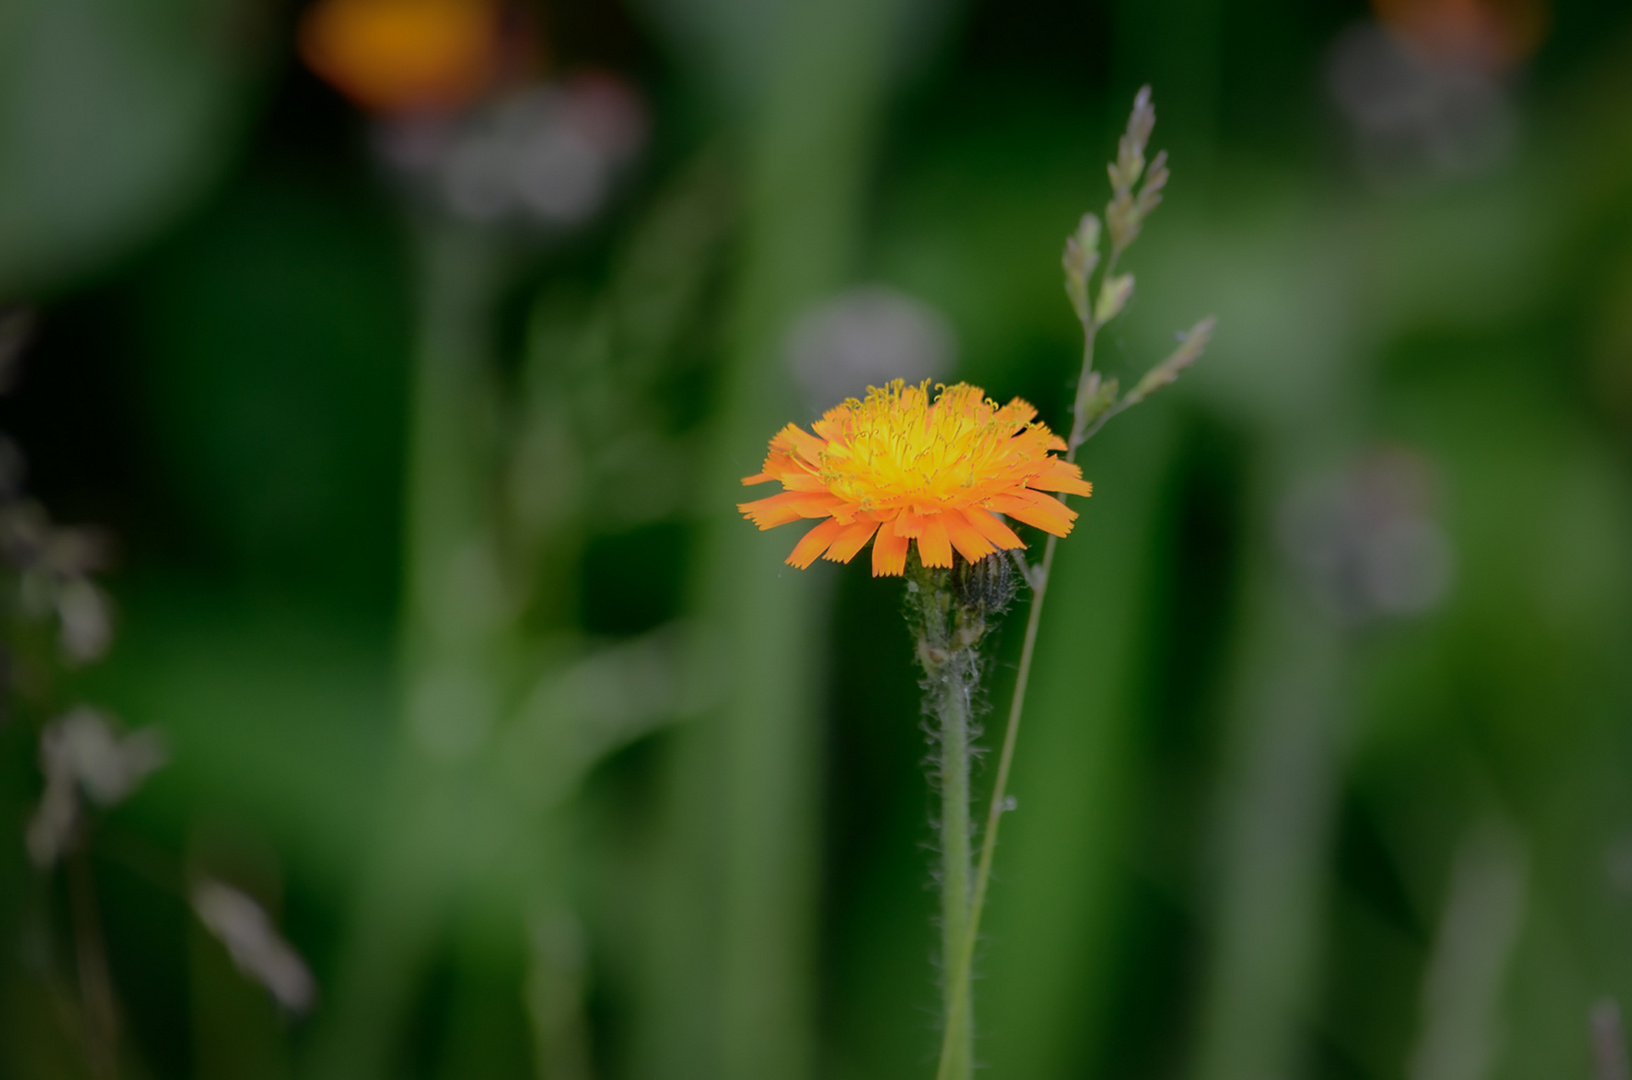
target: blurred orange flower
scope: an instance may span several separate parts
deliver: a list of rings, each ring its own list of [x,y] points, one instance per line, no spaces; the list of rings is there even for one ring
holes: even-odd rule
[[[363,108],[383,112],[453,108],[470,102],[488,88],[498,68],[502,14],[497,0],[319,0],[306,14],[300,28],[299,45],[302,58],[311,69]]]
[[[786,563],[805,569],[819,556],[848,563],[874,536],[873,575],[902,575],[909,546],[914,539],[926,567],[952,567],[954,548],[971,562],[1001,550],[1026,546],[996,514],[1006,514],[1061,537],[1069,532],[1077,515],[1046,491],[1091,495],[1078,466],[1050,455],[1067,446],[1043,424],[1032,422],[1037,410],[1018,398],[1000,407],[975,386],[960,384],[942,388],[932,403],[926,382],[914,387],[897,380],[882,388],[870,388],[865,401],[847,400],[812,425],[813,435],[791,423],[772,439],[762,473],[743,479],[745,486],[780,480],[783,492],[738,507],[763,530],[804,518],[822,519],[796,546]]]
[[[1545,0],[1371,0],[1380,21],[1434,61],[1469,64],[1490,71],[1503,71],[1531,55],[1544,39],[1549,24],[1550,6]]]

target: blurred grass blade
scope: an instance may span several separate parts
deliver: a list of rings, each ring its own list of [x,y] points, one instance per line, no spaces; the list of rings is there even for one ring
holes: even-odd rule
[[[1238,634],[1242,643],[1231,744],[1217,791],[1221,869],[1215,903],[1212,967],[1205,994],[1196,1074],[1200,1080],[1236,1080],[1289,1073],[1296,1058],[1298,1029],[1314,986],[1321,934],[1325,871],[1351,722],[1348,662],[1339,631],[1268,558],[1249,570],[1248,602]]]
[[[1453,865],[1450,886],[1424,978],[1422,1005],[1423,1030],[1407,1070],[1411,1080],[1482,1080],[1491,1074],[1504,1030],[1502,994],[1523,921],[1528,875],[1527,855],[1519,839],[1500,821],[1482,822],[1463,843]]]
[[[814,993],[820,751],[818,662],[825,604],[818,574],[796,574],[781,566],[786,543],[760,535],[734,512],[742,477],[756,470],[770,434],[786,423],[796,400],[781,362],[782,338],[800,310],[844,284],[859,254],[864,194],[871,167],[883,95],[888,4],[797,0],[781,10],[769,82],[749,123],[744,247],[710,471],[702,488],[708,522],[706,549],[693,585],[704,633],[717,639],[729,689],[725,706],[684,734],[672,760],[670,830],[660,871],[664,882],[651,931],[654,964],[637,1071],[641,1076],[752,1080],[809,1077],[816,1064]],[[744,21],[763,13],[761,5],[742,5]]]

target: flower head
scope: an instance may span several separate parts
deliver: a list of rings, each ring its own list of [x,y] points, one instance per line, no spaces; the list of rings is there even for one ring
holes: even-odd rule
[[[804,569],[819,556],[848,563],[874,536],[873,575],[901,575],[913,539],[926,567],[951,567],[954,548],[971,562],[998,551],[1026,546],[997,514],[1005,514],[1061,537],[1069,532],[1077,515],[1048,492],[1092,494],[1077,465],[1051,455],[1068,447],[1043,424],[1032,422],[1037,410],[1020,398],[1000,407],[979,388],[964,383],[941,388],[932,402],[927,382],[911,387],[899,380],[870,389],[865,400],[848,399],[812,425],[813,435],[791,423],[773,438],[762,472],[743,479],[744,485],[781,481],[783,492],[738,507],[763,530],[804,518],[821,520],[796,546],[786,563]]]
[[[322,0],[307,11],[301,27],[301,52],[308,66],[364,108],[384,112],[455,108],[469,103],[487,88],[498,66],[502,11],[497,0]]]

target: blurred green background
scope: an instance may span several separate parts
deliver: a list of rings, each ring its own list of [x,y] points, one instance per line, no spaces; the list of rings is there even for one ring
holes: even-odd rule
[[[0,301],[27,315],[0,417],[51,517],[112,535],[113,644],[94,665],[42,660],[8,637],[0,778],[0,1077],[853,1079],[932,1076],[938,1042],[928,754],[898,583],[854,565],[783,568],[793,535],[756,533],[733,509],[772,432],[892,376],[967,379],[1065,429],[1080,343],[1057,261],[1065,234],[1108,197],[1104,171],[1136,88],[1150,82],[1175,177],[1129,261],[1140,292],[1100,342],[1101,367],[1126,381],[1169,350],[1174,330],[1216,313],[1213,348],[1175,388],[1110,426],[1081,457],[1096,492],[1059,554],[977,972],[977,1055],[993,1077],[1616,1079],[1616,1010],[1632,986],[1632,17],[1613,0],[1101,0],[662,0],[517,2],[481,90],[435,112],[359,108],[300,59],[313,5],[255,0],[7,0],[0,4]],[[67,864],[34,866],[22,838],[42,797],[41,728],[81,701],[164,737],[169,761],[121,805],[84,811]],[[312,976],[316,998],[280,996],[207,917],[198,884],[222,881],[264,913]],[[990,701],[1007,702],[1024,607],[995,646]],[[7,634],[23,635],[26,589],[7,584]],[[114,1021],[94,1016],[101,951]]]

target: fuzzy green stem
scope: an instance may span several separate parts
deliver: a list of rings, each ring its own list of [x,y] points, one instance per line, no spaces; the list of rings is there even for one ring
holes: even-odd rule
[[[971,936],[971,858],[970,769],[975,697],[980,678],[979,644],[987,628],[987,617],[999,614],[1009,599],[1007,564],[999,560],[995,567],[977,568],[961,562],[952,570],[925,568],[915,555],[909,562],[909,605],[918,634],[917,655],[923,671],[927,707],[936,720],[939,749],[937,776],[940,788],[941,916],[944,1016],[943,1075],[955,1080],[968,1080],[972,1070],[973,1026],[966,1005],[970,995],[971,966],[965,956]]]
[[[958,1004],[969,999],[970,964],[960,962],[970,933],[970,689],[958,675],[971,666],[954,656],[947,665],[951,670],[939,696],[941,753],[942,953],[946,967],[944,991],[946,1038],[951,1058],[947,1075],[955,1080],[966,1080],[970,1073],[972,1050],[972,1030],[967,1011]]]

